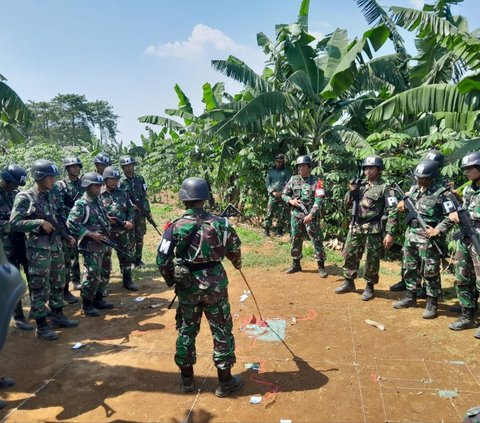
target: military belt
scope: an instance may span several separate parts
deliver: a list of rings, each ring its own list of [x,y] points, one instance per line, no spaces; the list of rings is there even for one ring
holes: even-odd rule
[[[194,271],[210,269],[221,263],[222,262],[216,261],[212,261],[214,262],[194,263],[188,263],[187,266],[188,267],[190,271]]]

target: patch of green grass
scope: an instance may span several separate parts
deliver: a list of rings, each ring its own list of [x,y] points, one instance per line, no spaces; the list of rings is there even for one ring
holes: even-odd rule
[[[252,228],[244,227],[237,227],[235,229],[242,242],[243,245],[247,245],[251,247],[256,247],[260,246],[264,244],[266,240],[264,236],[260,233]]]

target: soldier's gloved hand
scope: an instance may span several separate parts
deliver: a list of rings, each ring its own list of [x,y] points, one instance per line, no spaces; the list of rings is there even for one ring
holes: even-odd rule
[[[383,243],[384,248],[388,251],[391,247],[393,244],[394,239],[392,235],[391,234],[387,234],[384,238]]]
[[[440,232],[438,229],[430,227],[427,227],[426,231],[425,232],[428,238],[432,238],[437,236],[441,233]]]
[[[405,205],[403,200],[402,200],[398,202],[397,206],[397,210],[401,212],[404,212],[405,209]]]
[[[125,221],[125,229],[130,230],[133,228],[133,222],[129,221]]]
[[[242,265],[242,261],[243,260],[239,259],[235,261],[232,261],[232,265],[233,265],[235,269],[241,269]]]
[[[308,225],[309,224],[311,223],[313,219],[313,216],[310,212],[309,214],[305,216],[303,220],[304,224]]]
[[[450,213],[448,216],[450,220],[451,221],[455,223],[459,223],[459,219],[458,212],[457,211]]]
[[[48,221],[44,220],[42,220],[41,227],[47,234],[50,234],[54,229],[54,228]]]

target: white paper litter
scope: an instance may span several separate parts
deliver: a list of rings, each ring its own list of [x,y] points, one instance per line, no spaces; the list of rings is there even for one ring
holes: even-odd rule
[[[372,320],[368,319],[366,319],[365,322],[370,325],[376,327],[381,330],[383,331],[385,330],[385,326],[382,324]]]
[[[240,302],[242,302],[246,301],[250,294],[250,291],[243,291],[245,292],[241,295],[240,300]]]
[[[289,419],[280,419],[280,422],[278,423],[291,423],[293,422]]]
[[[74,350],[79,349],[85,346],[86,345],[80,342],[78,342],[76,343],[72,346],[73,351]]]
[[[256,395],[254,395],[250,397],[250,403],[253,404],[257,404],[261,403],[262,399],[262,396]]]
[[[133,301],[140,302],[141,302],[145,300],[145,297],[138,297]]]
[[[153,304],[149,307],[152,308],[157,308],[162,306],[162,304]]]

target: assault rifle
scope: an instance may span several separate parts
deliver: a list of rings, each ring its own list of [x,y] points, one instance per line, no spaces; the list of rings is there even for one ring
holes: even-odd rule
[[[350,227],[352,228],[357,222],[359,212],[360,196],[360,188],[363,182],[362,179],[362,162],[357,159],[357,171],[356,178],[351,181],[350,183],[357,186],[357,189],[353,193],[353,198],[351,214],[351,220]]]
[[[425,221],[421,215],[416,208],[412,199],[406,194],[404,192],[398,184],[397,182],[394,182],[394,190],[398,192],[402,198],[403,201],[408,212],[406,217],[404,218],[403,223],[408,224],[414,220],[416,220],[421,228],[424,232],[428,229],[429,225]],[[430,240],[437,251],[438,251],[442,258],[445,257],[445,253],[439,244],[435,240],[431,239]],[[445,191],[448,189],[446,187]]]
[[[238,216],[242,213],[233,205],[234,204],[229,203],[222,213],[219,215],[222,217],[228,217],[226,218]]]
[[[107,237],[108,238],[100,242],[112,248],[118,252],[130,258],[131,259],[133,259],[133,256],[128,252],[120,248],[118,244],[111,240],[108,235],[103,232],[102,233],[103,235]]]
[[[151,214],[151,213],[147,212],[140,201],[128,190],[127,189],[127,194],[130,198],[132,202],[136,207],[141,216],[146,218],[146,219],[154,228],[161,237],[162,235],[158,229],[158,227]]]

